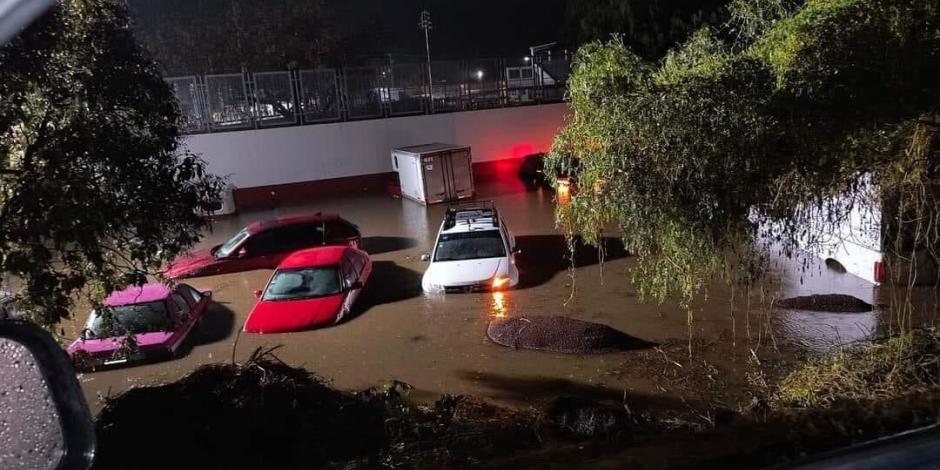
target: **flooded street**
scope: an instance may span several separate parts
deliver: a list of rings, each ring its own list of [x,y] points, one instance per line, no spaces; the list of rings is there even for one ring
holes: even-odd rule
[[[641,303],[624,272],[632,259],[610,238],[606,262],[601,267],[593,250],[581,250],[575,257],[574,279],[568,273],[570,264],[564,239],[554,227],[552,194],[543,190],[527,191],[513,176],[478,185],[478,199],[493,199],[523,252],[516,258],[521,272],[520,287],[506,292],[425,296],[419,286],[425,266],[419,254],[430,250],[446,206],[428,207],[383,195],[363,193],[311,200],[308,204],[240,214],[220,220],[199,247],[219,245],[245,225],[263,218],[332,211],[360,226],[365,249],[371,254],[375,269],[361,301],[360,314],[336,326],[298,333],[266,335],[238,334],[255,300],[252,292],[265,286],[271,271],[257,271],[185,280],[197,288],[212,289],[214,302],[205,327],[192,348],[180,358],[166,362],[85,374],[81,378],[87,399],[96,411],[102,398],[135,386],[176,380],[205,363],[245,360],[255,349],[277,347],[276,355],[287,364],[306,367],[343,389],[361,389],[394,379],[414,385],[416,397],[432,398],[443,393],[476,395],[516,407],[568,393],[607,396],[669,394],[658,389],[646,369],[629,367],[637,352],[592,356],[570,355],[508,349],[489,342],[484,333],[491,318],[525,315],[561,315],[605,324],[653,344],[686,342],[689,332],[685,314],[676,304]],[[823,349],[833,342],[860,339],[878,332],[878,314],[823,314],[803,312],[779,312],[771,318],[776,341],[787,341],[809,349]],[[707,300],[696,303],[693,337],[710,342],[759,334],[757,306],[749,319],[740,310],[732,323],[729,289],[715,284]],[[840,292],[873,302],[874,289],[857,278],[833,273],[815,264],[804,273],[797,262],[781,261],[778,268],[784,295]],[[730,363],[745,357],[743,353],[726,357]],[[69,330],[86,320],[79,314]]]

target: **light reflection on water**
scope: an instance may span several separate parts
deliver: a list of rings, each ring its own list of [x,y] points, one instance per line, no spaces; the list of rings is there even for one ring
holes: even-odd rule
[[[507,317],[506,293],[503,291],[494,291],[492,294],[490,317],[496,319],[501,319]]]

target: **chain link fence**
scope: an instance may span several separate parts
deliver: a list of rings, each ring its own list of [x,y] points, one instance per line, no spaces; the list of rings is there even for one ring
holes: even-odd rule
[[[566,57],[536,59],[529,58],[509,60],[501,58],[432,62],[430,82],[427,63],[391,63],[369,66],[292,70],[165,78],[176,94],[183,117],[183,129],[187,134],[389,117],[562,102],[570,68],[570,60]]]

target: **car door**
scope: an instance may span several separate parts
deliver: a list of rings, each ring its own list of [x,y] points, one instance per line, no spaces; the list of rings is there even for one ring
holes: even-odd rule
[[[200,292],[194,288],[186,284],[180,284],[177,289],[180,294],[189,304],[191,309],[191,314],[193,317],[193,324],[198,323],[205,311],[210,297]]]
[[[337,319],[337,323],[350,312],[362,289],[353,287],[359,279],[359,274],[351,257],[348,251],[343,256],[340,264],[340,268],[343,279],[345,294],[341,311]]]
[[[171,308],[173,311],[172,315],[174,320],[174,330],[168,343],[170,349],[174,354],[189,332],[194,322],[194,318],[191,307],[184,297],[176,291],[171,296]]]
[[[358,281],[362,284],[364,289],[366,284],[371,276],[373,267],[370,259],[364,253],[357,251],[352,251],[351,256],[360,261],[361,266],[359,269],[359,276]]]
[[[279,263],[279,248],[276,229],[270,229],[251,235],[236,252],[233,262],[238,268],[229,271],[242,271],[258,269],[274,269]],[[244,256],[240,253],[244,249]]]
[[[274,267],[279,264],[289,255],[299,250],[323,245],[326,240],[323,224],[317,223],[303,223],[285,226],[277,229],[277,253],[273,255],[276,262]]]
[[[332,245],[345,245],[359,249],[361,242],[361,236],[357,227],[351,223],[342,219],[330,221],[325,223],[326,231],[326,236],[327,244]]]

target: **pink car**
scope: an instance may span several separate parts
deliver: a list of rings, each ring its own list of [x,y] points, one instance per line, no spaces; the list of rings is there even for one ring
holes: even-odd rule
[[[202,318],[211,296],[211,292],[201,292],[186,284],[179,284],[171,288],[162,284],[153,283],[140,286],[133,286],[110,295],[103,303],[107,308],[112,321],[107,321],[103,312],[93,311],[87,322],[81,338],[74,341],[66,350],[78,367],[91,369],[174,356],[179,348]]]

